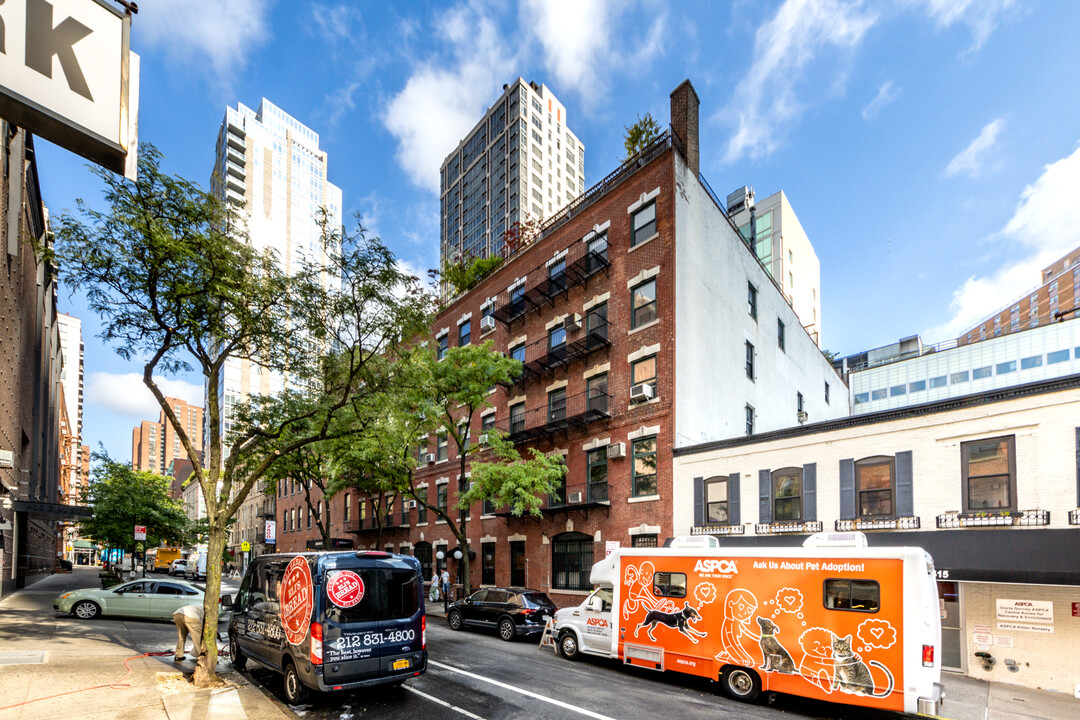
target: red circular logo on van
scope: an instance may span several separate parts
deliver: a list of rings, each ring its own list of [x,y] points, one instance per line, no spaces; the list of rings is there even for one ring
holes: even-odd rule
[[[308,563],[304,557],[298,555],[288,565],[281,582],[279,591],[281,612],[281,622],[289,644],[298,645],[307,637],[313,608],[313,597],[312,580]]]
[[[333,574],[327,584],[327,593],[330,599],[339,607],[348,608],[355,606],[362,600],[365,590],[363,580],[353,571],[345,570]]]

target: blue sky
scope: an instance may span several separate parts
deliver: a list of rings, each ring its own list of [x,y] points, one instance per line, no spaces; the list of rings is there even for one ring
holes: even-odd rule
[[[548,85],[568,109],[567,124],[585,144],[587,186],[613,170],[621,157],[623,128],[645,111],[667,124],[669,91],[689,77],[701,96],[701,171],[720,195],[750,183],[760,198],[784,189],[821,260],[822,346],[845,355],[918,333],[929,343],[949,339],[1037,284],[1039,269],[1080,244],[1080,43],[1080,3],[1039,0],[813,0],[706,2],[571,0],[439,3],[303,2],[296,0],[146,0],[132,23],[132,45],[142,58],[140,136],[164,151],[166,169],[208,185],[217,131],[227,105],[257,105],[264,96],[317,131],[329,156],[329,179],[342,188],[345,211],[359,213],[409,267],[421,273],[438,261],[438,171],[442,160],[500,94],[502,85],[518,76]],[[82,300],[61,289],[60,309],[84,319],[86,385],[84,443],[103,443],[116,458],[129,459],[131,427],[159,413],[139,381],[142,367],[123,361],[97,339],[98,324]],[[39,166],[46,203],[54,214],[73,208],[76,197],[100,203],[100,187],[80,158],[39,141]],[[201,403],[201,378],[192,376],[167,381],[166,391]]]

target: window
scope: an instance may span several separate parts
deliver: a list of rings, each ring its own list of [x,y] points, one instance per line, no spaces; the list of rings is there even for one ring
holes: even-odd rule
[[[856,393],[854,396],[854,404],[857,405],[867,403],[870,401],[868,392],[861,393]]]
[[[524,364],[525,352],[525,344],[521,344],[509,350],[509,355],[511,359],[515,359]]]
[[[548,423],[550,424],[564,420],[566,416],[566,388],[561,388],[548,393]]]
[[[490,413],[481,418],[481,432],[485,433],[495,427],[495,413]]]
[[[1022,369],[1031,369],[1042,365],[1042,356],[1040,355],[1021,359],[1020,364]]]
[[[828,382],[824,382],[824,399],[827,405],[830,403],[830,386]]]
[[[443,334],[437,339],[438,347],[437,356],[439,360],[443,359],[447,353],[448,347],[448,334]]]
[[[631,537],[631,545],[635,548],[654,548],[658,547],[658,536],[655,534],[639,534]]]
[[[590,575],[593,563],[593,536],[577,533],[565,533],[554,538],[552,542],[552,588],[570,590],[591,590]]]
[[[509,434],[513,434],[521,432],[525,429],[525,405],[523,402],[514,405],[509,408]]]
[[[591,350],[596,349],[602,345],[604,341],[608,340],[607,305],[608,304],[604,303],[593,307],[586,313],[585,320],[586,341],[587,343],[586,349]]]
[[[775,522],[799,521],[802,517],[802,470],[798,468],[786,468],[772,472],[773,492],[773,517]]]
[[[871,613],[878,612],[880,605],[880,589],[878,581],[866,580],[836,579],[827,579],[824,583],[823,601],[825,608],[832,610],[844,610]]]
[[[757,319],[757,299],[758,291],[749,281],[747,284],[747,291],[748,313],[751,318]]]
[[[991,377],[992,373],[992,366],[985,366],[987,367],[977,368],[972,371],[972,379],[976,380],[979,379]]]
[[[1047,364],[1054,364],[1067,361],[1069,360],[1069,349],[1051,352],[1047,354]]]
[[[496,544],[490,542],[481,544],[482,566],[482,574],[481,583],[487,585],[494,585],[496,581],[495,578],[495,556]]]
[[[444,513],[447,511],[448,505],[448,483],[442,483],[437,486],[436,493],[436,505],[438,509]]]
[[[522,312],[525,308],[525,289],[524,284],[521,284],[510,291],[510,304],[512,312],[516,314]]]
[[[632,446],[633,461],[632,496],[636,497],[656,495],[658,491],[656,478],[657,462],[657,453],[656,436],[634,440]]]
[[[604,373],[589,378],[586,382],[587,404],[587,409],[589,413],[598,413],[603,415],[607,415],[609,411],[609,400],[607,384],[608,380],[608,374]]]
[[[804,412],[804,400],[803,396],[801,392],[797,392],[797,412],[800,413]]]
[[[704,484],[705,518],[707,524],[729,524],[728,478],[723,476],[707,479]]]
[[[996,374],[999,375],[1015,372],[1017,368],[1016,365],[1016,361],[1007,361],[996,365]]]
[[[930,378],[929,384],[931,389],[936,388],[943,387],[947,385],[947,376],[939,376],[937,377]]]
[[[1014,487],[1016,472],[1014,436],[1000,437],[961,443],[964,503],[965,512],[978,512],[988,510],[1015,510],[1015,491]]]
[[[428,444],[426,439],[418,444],[417,459],[418,463],[423,464],[427,463],[425,457],[428,451]]]
[[[754,348],[753,344],[746,340],[745,345],[745,351],[746,355],[745,362],[745,368],[746,376],[753,381],[755,378],[754,369]]]
[[[656,211],[655,202],[653,202],[635,212],[632,217],[632,230],[631,248],[652,237],[657,232],[656,219]]]
[[[652,322],[657,319],[656,300],[656,284],[654,279],[633,288],[631,298],[631,329],[637,328]]]
[[[554,359],[563,359],[566,355],[566,330],[564,325],[560,325],[549,330],[548,335],[548,354]]]
[[[606,447],[602,447],[598,449],[588,451],[586,456],[587,466],[588,494],[588,502],[606,502],[608,498],[608,465]]]
[[[430,543],[423,541],[419,541],[414,548],[413,553],[421,565],[421,577],[425,579],[430,579],[433,573],[432,552],[432,547]]]
[[[445,430],[437,434],[437,447],[436,460],[441,461],[446,460],[448,456],[448,434]]]
[[[778,319],[777,324],[777,331],[778,347],[781,351],[785,351],[785,327],[784,322]],[[826,389],[828,385],[826,382]]]
[[[651,356],[633,362],[631,366],[631,386],[644,385],[650,388],[651,392],[650,397],[656,397],[656,356]],[[641,400],[648,400],[644,396]]]
[[[665,597],[686,598],[686,577],[685,573],[664,572],[655,572],[653,575],[653,595],[657,597]]]
[[[565,256],[553,262],[548,267],[548,284],[549,294],[562,291],[566,289],[566,261]]]
[[[307,509],[307,527],[309,530],[312,526],[312,510],[309,506]]]
[[[926,387],[926,380],[920,380],[909,383],[909,392],[925,391]]]
[[[471,320],[467,320],[459,325],[459,336],[458,347],[468,346],[471,342]]]
[[[956,384],[966,382],[969,380],[969,372],[965,370],[966,371],[955,372],[950,375],[950,384]]]
[[[596,271],[604,267],[608,264],[608,247],[607,234],[605,233],[589,240],[587,244],[587,271],[591,273]]]
[[[754,408],[748,404],[745,407],[745,433],[748,437],[754,434],[754,425],[755,415]]]
[[[343,522],[348,523],[351,519],[351,497],[347,493],[344,497],[344,501]]]
[[[893,397],[905,395],[907,391],[907,387],[905,383],[900,385],[890,387],[889,392],[890,396]]]
[[[427,513],[428,509],[426,505],[419,501],[417,501],[417,524],[423,524],[427,522]],[[423,492],[426,498],[426,488]]]
[[[895,484],[895,462],[893,457],[878,456],[857,461],[855,465],[856,486],[858,501],[858,513],[860,517],[891,516],[895,514],[894,498]]]

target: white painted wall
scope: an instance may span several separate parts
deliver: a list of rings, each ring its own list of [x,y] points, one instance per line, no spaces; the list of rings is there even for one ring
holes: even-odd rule
[[[676,398],[675,403],[676,447],[745,435],[745,406],[748,402],[756,410],[756,434],[797,425],[796,396],[801,391],[804,397],[804,409],[811,423],[848,415],[847,388],[802,327],[800,321],[755,257],[731,227],[699,181],[676,154],[676,319],[675,328]],[[745,341],[755,345],[755,381],[748,380],[745,371]],[[757,321],[748,314],[747,281],[758,288]],[[777,347],[777,318],[785,323],[785,351]],[[825,404],[825,382],[830,384],[830,404]]]

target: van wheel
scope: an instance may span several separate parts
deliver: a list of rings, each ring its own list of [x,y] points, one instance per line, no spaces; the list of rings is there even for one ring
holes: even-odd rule
[[[575,661],[580,658],[580,654],[576,637],[572,632],[567,631],[560,637],[558,647],[561,655],[568,660]]]
[[[234,633],[229,636],[229,651],[232,665],[237,670],[243,670],[246,666],[247,660],[241,653],[237,639]]]
[[[721,677],[722,688],[727,695],[733,699],[745,702],[752,702],[757,699],[761,691],[761,681],[756,672],[743,667],[731,666],[724,671]]]
[[[514,623],[510,618],[504,617],[499,622],[498,628],[500,637],[505,641],[513,641],[516,635],[516,629]]]
[[[451,610],[447,617],[449,628],[456,631],[461,629],[462,625],[462,617],[459,611],[455,610]]]
[[[302,704],[306,701],[308,694],[307,689],[303,684],[293,661],[286,661],[284,672],[284,677],[283,684],[285,699],[289,705],[298,705]]]

